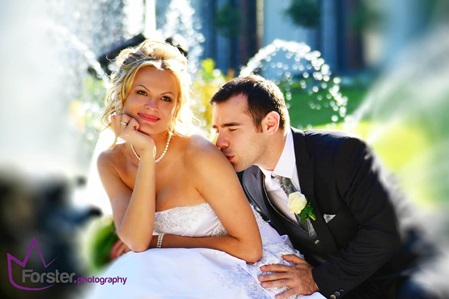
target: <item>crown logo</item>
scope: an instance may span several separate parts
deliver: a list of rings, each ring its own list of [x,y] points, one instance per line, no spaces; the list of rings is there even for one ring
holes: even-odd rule
[[[9,279],[10,283],[15,287],[22,290],[31,291],[38,291],[46,289],[52,287],[54,283],[50,285],[42,287],[34,288],[25,287],[17,284],[13,279],[12,274],[12,261],[19,265],[24,269],[34,248],[36,250],[44,267],[45,268],[49,267],[53,262],[56,258],[47,264],[44,259],[41,250],[35,237],[33,238],[23,261],[20,260],[8,253],[7,254],[8,271]]]

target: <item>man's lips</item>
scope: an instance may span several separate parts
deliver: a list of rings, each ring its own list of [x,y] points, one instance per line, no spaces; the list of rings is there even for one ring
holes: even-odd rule
[[[231,160],[235,157],[232,155],[227,155],[225,154],[226,158],[230,161],[233,161]]]
[[[160,118],[153,115],[146,114],[142,113],[138,113],[139,117],[146,121],[153,122],[155,122],[159,120]]]

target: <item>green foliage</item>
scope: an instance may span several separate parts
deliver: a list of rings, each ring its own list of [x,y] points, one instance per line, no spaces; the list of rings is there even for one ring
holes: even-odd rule
[[[230,4],[224,4],[216,13],[214,23],[216,28],[221,35],[228,37],[235,37],[239,35],[240,13],[238,9]]]
[[[379,6],[379,4],[372,1],[365,0],[360,2],[360,4],[357,8],[349,17],[349,21],[351,28],[352,32],[356,34],[362,34],[365,30],[369,29],[374,30],[380,30],[381,23],[385,22],[384,18],[384,14]]]
[[[97,272],[102,269],[112,261],[110,255],[112,247],[118,239],[118,237],[115,231],[115,227],[112,218],[102,218],[97,220],[92,223],[92,227],[87,240],[87,254],[89,263],[89,267],[92,272]]]
[[[211,128],[212,116],[212,106],[208,103],[214,94],[227,80],[220,70],[216,69],[214,59],[208,58],[201,61],[201,68],[194,80],[192,86],[192,104],[190,108],[195,116],[200,122],[200,127],[206,131]]]
[[[290,6],[285,10],[285,14],[292,20],[295,25],[308,28],[313,28],[317,27],[320,23],[320,6],[318,0],[291,0]]]
[[[332,123],[331,119],[333,115],[338,114],[330,107],[329,102],[331,101],[328,97],[332,98],[328,90],[322,89],[316,92],[310,92],[299,87],[297,83],[292,83],[289,90],[291,96],[289,101],[287,97],[287,103],[291,120],[291,125],[297,128],[304,129],[312,127],[326,126]],[[349,86],[345,87],[340,87],[340,93],[347,98],[346,110],[347,109],[346,115],[350,115],[361,103],[367,91],[367,87],[357,86]],[[322,105],[320,109],[317,109],[318,105]],[[285,95],[285,86],[282,89]],[[310,106],[315,107],[313,110]],[[343,118],[339,118],[340,122]],[[323,100],[318,100],[319,97]]]

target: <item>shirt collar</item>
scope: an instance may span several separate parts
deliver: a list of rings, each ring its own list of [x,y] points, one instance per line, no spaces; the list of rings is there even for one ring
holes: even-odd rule
[[[273,171],[270,171],[260,168],[266,177],[272,175],[281,176],[293,179],[293,177],[296,165],[296,161],[294,149],[293,137],[292,132],[288,127],[286,135],[286,141],[281,155]]]

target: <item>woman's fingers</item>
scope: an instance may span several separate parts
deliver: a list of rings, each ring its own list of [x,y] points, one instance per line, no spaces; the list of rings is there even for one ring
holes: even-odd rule
[[[118,257],[119,255],[121,246],[123,242],[121,240],[117,240],[112,247],[110,253],[111,259],[114,259]]]
[[[139,122],[135,119],[126,114],[117,114],[112,116],[111,117],[111,126],[116,136],[132,144],[135,151],[138,156],[145,152],[153,153],[154,157],[156,149],[153,139],[149,136],[139,131],[140,127]]]
[[[121,114],[120,117],[120,123],[121,125],[126,127],[129,123],[131,118],[125,114]]]
[[[136,131],[139,130],[140,125],[134,118],[130,118],[130,119],[127,123],[127,128],[129,128]]]
[[[127,135],[131,132],[139,129],[139,123],[133,118],[132,118],[126,114],[118,114],[111,116],[111,126],[114,132],[117,137],[123,138],[126,140]]]
[[[126,126],[129,122],[131,118],[131,117],[126,114],[114,114],[116,115],[112,115],[110,119],[112,124],[119,124],[123,126]]]
[[[130,251],[129,247],[123,242],[120,240],[119,240],[112,246],[111,250],[111,254],[110,254],[112,259],[115,259],[124,254]]]

